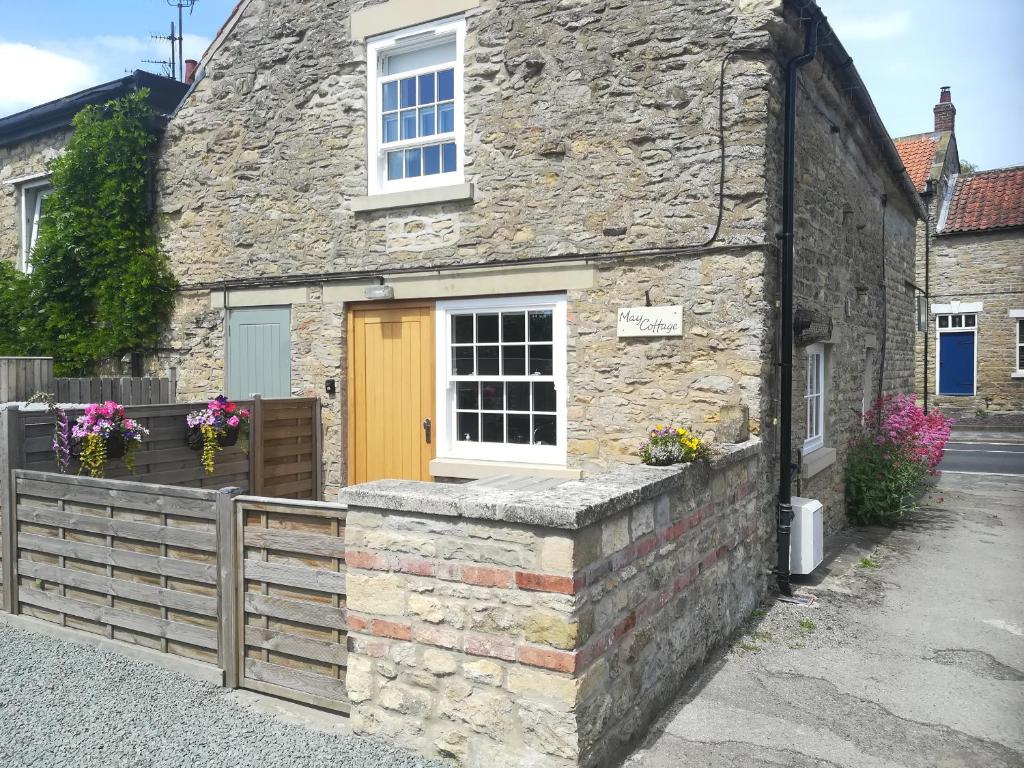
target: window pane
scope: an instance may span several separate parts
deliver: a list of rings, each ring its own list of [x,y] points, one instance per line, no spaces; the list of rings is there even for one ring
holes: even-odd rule
[[[457,171],[456,152],[456,143],[447,143],[442,146],[443,173],[448,173]]]
[[[455,375],[473,375],[474,371],[474,348],[471,346],[455,347],[453,351],[453,366]]]
[[[530,411],[530,384],[527,382],[510,382],[506,384],[507,394],[507,410],[512,411]]]
[[[396,110],[398,107],[398,85],[397,80],[382,84],[382,111]]]
[[[477,375],[499,375],[499,348],[496,346],[481,346],[477,348],[478,361],[477,364]]]
[[[556,418],[554,415],[537,415],[533,417],[533,443],[539,445],[555,445],[557,441]]]
[[[526,414],[511,414],[506,417],[507,429],[507,442],[513,444],[530,444],[530,416]]]
[[[533,384],[533,411],[553,412],[556,411],[556,405],[555,386],[553,382],[537,382]]]
[[[440,173],[441,160],[440,159],[440,145],[432,145],[423,148],[424,175],[432,175]]]
[[[479,435],[478,414],[474,412],[464,413],[457,413],[457,425],[458,439],[464,441],[471,441],[475,442],[479,441]]]
[[[438,105],[437,130],[438,133],[449,133],[454,131],[454,105],[452,103]]]
[[[976,319],[975,315],[966,315],[964,323],[965,327],[974,327],[975,325]]]
[[[548,344],[546,345],[530,345],[529,356],[529,373],[532,375],[552,375],[552,346]]]
[[[525,317],[524,313],[502,313],[502,340],[505,342],[521,342],[525,341]]]
[[[449,38],[437,44],[427,47],[420,47],[387,55],[383,59],[383,74],[392,75],[419,69],[447,64],[454,61],[456,57],[456,44],[454,38]]]
[[[454,100],[454,69],[446,69],[437,73],[437,97],[438,101]]]
[[[415,109],[401,112],[401,139],[411,139],[417,137],[417,118]]]
[[[404,159],[403,152],[399,151],[387,153],[388,179],[391,180],[403,178]]]
[[[477,343],[498,343],[498,322],[499,316],[496,314],[481,314],[477,316]]]
[[[464,409],[478,409],[478,384],[475,382],[458,382],[456,385],[456,408],[461,410]]]
[[[474,342],[473,329],[474,320],[473,315],[456,315],[452,317],[454,343],[470,343]]]
[[[504,410],[504,384],[501,382],[492,382],[483,382],[480,384],[481,406],[481,410]]]
[[[502,349],[503,365],[503,375],[512,376],[525,375],[526,371],[526,350],[525,345],[503,345]]]
[[[435,112],[434,107],[428,107],[419,109],[419,136],[432,136],[435,132]]]
[[[407,178],[421,176],[421,149],[416,148],[406,150],[405,174]]]
[[[383,115],[382,138],[383,142],[390,142],[398,140],[399,136],[398,115],[397,111]]]
[[[435,102],[435,73],[429,73],[418,76],[419,86],[418,103],[422,105]]]
[[[940,316],[939,319],[938,324],[940,328],[946,328],[949,324],[949,320],[948,316]]]
[[[416,78],[404,78],[400,81],[400,106],[403,108],[416,106]]]
[[[529,340],[534,342],[541,341],[553,341],[552,330],[553,316],[550,310],[543,311],[533,311],[529,313]]]
[[[1018,345],[1018,359],[1017,370],[1024,370],[1024,344]],[[1024,331],[1022,331],[1022,335],[1024,335]]]
[[[481,416],[481,438],[482,442],[493,442],[497,443],[504,442],[504,424],[505,416],[501,413],[483,413]]]

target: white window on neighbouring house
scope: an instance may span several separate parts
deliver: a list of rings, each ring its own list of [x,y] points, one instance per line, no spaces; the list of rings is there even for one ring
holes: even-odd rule
[[[465,21],[460,16],[372,38],[367,41],[368,79],[368,190],[371,195],[456,184],[463,182],[463,63]]]
[[[32,269],[32,254],[39,236],[40,221],[45,213],[45,201],[54,189],[46,179],[24,183],[19,188],[19,202],[21,214],[19,267],[26,273],[30,273]]]
[[[1015,360],[1016,366],[1015,375],[1020,376],[1024,376],[1024,310],[1013,310],[1021,314],[1014,318],[1016,329]]]
[[[566,457],[566,301],[564,295],[550,295],[439,302],[437,306],[438,370],[438,457],[554,464],[564,464]]]
[[[808,453],[824,445],[825,397],[825,349],[823,344],[811,344],[806,351],[806,387],[805,396],[806,426],[803,453]]]

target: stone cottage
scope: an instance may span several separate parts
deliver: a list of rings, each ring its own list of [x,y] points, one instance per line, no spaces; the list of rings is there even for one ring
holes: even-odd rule
[[[949,88],[943,87],[934,110],[934,131],[896,139],[896,147],[927,209],[927,220],[919,226],[917,246],[917,283],[926,302],[917,339],[917,391],[929,406],[938,406],[962,422],[1018,422],[1024,418],[1024,166],[962,174],[955,133],[956,111]]]
[[[137,70],[132,74],[23,111],[0,119],[0,259],[16,264],[21,271],[31,272],[31,253],[38,233],[39,221],[45,209],[45,200],[52,188],[49,183],[47,164],[63,150],[72,132],[71,119],[84,107],[116,99],[141,88],[149,89],[149,103],[163,120],[180,101],[188,87],[173,79]]]
[[[242,0],[198,66],[197,81],[169,123],[159,151],[158,230],[180,284],[173,322],[150,369],[177,376],[180,397],[316,395],[322,401],[325,497],[346,499],[347,688],[355,730],[398,738],[426,753],[452,755],[470,765],[590,766],[621,749],[672,696],[685,672],[757,605],[774,564],[784,590],[790,571],[787,510],[790,493],[822,500],[828,531],[843,525],[845,447],[875,396],[913,388],[915,226],[924,208],[848,56],[813,2],[806,0],[624,0],[509,2],[505,0]],[[655,424],[683,424],[730,448],[721,463],[676,469],[636,468],[638,446]],[[498,474],[568,481],[545,494],[450,484]]]

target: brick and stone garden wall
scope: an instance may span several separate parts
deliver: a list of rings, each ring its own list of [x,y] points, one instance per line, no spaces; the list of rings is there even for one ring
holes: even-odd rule
[[[588,766],[619,752],[671,698],[686,674],[753,609],[765,590],[771,551],[771,485],[760,441],[751,440],[715,462],[663,468],[633,466],[537,492],[384,480],[347,489],[347,579],[350,643],[347,685],[357,732],[397,738],[429,755],[450,755],[470,766]]]

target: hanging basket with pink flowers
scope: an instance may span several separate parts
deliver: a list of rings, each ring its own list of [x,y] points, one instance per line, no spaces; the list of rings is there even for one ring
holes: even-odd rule
[[[215,468],[216,453],[224,447],[236,445],[241,437],[243,444],[243,450],[247,450],[250,419],[250,410],[241,407],[223,395],[210,400],[206,409],[190,412],[186,418],[188,429],[186,441],[190,448],[202,451],[201,461],[207,473],[212,474]]]
[[[77,418],[71,429],[70,454],[80,461],[80,473],[84,471],[93,477],[104,477],[107,461],[121,458],[125,466],[134,470],[134,451],[150,432],[136,421],[126,416],[124,406],[112,401],[86,405],[84,414]]]

